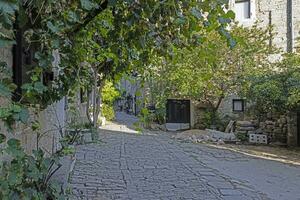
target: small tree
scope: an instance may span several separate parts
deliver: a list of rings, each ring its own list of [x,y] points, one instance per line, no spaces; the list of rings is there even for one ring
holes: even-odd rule
[[[248,77],[248,85],[244,89],[244,93],[246,97],[254,103],[254,107],[258,115],[263,115],[269,112],[276,112],[285,113],[286,111],[295,109],[300,106],[300,58],[299,54],[295,53],[291,53],[283,55],[283,59],[279,62],[274,64],[272,69],[260,74],[253,74]]]
[[[255,25],[251,28],[246,28],[235,26],[232,27],[231,34],[237,43],[233,49],[226,42],[216,31],[209,32],[209,36],[201,41],[197,46],[178,49],[174,48],[173,54],[168,59],[157,56],[156,62],[149,67],[151,71],[148,75],[147,81],[152,85],[150,93],[157,94],[153,98],[158,102],[164,102],[167,97],[183,98],[187,98],[210,105],[210,110],[212,113],[211,119],[216,119],[216,113],[223,100],[227,95],[241,91],[243,85],[247,84],[247,78],[249,74],[261,73],[270,69],[271,65],[268,59],[269,54],[275,52],[275,48],[269,46],[268,42],[270,38],[269,31],[261,28]],[[159,104],[164,106],[164,103]]]

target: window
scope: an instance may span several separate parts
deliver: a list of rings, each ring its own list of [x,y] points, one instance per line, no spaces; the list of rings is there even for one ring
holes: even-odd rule
[[[245,101],[242,99],[234,99],[233,102],[233,112],[242,112],[244,111]]]
[[[250,0],[236,0],[235,2],[235,6],[236,20],[241,21],[246,19],[250,19],[251,17],[251,5]]]

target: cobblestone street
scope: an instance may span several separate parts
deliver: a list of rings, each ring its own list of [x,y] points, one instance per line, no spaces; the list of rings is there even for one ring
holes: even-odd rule
[[[77,159],[71,179],[72,190],[74,195],[71,199],[93,199],[97,200],[106,199],[142,200],[169,199],[193,199],[198,200],[219,199],[238,200],[259,199],[300,199],[299,182],[300,169],[292,166],[290,172],[292,177],[288,177],[282,183],[271,180],[275,177],[279,175],[271,172],[264,177],[261,173],[265,170],[270,171],[266,168],[270,165],[277,167],[280,165],[278,170],[290,170],[284,169],[285,165],[270,161],[252,158],[236,153],[224,150],[216,149],[203,145],[180,143],[170,138],[170,134],[148,135],[142,135],[123,133],[121,131],[101,130],[100,137],[102,141],[101,143],[78,146],[76,155]],[[285,184],[285,181],[294,186],[292,187],[285,185],[286,193],[280,189],[280,184]],[[265,178],[269,176],[270,186],[264,184]],[[263,189],[265,188],[272,187],[273,184],[276,192]],[[261,183],[253,183],[261,178]],[[247,175],[247,170],[252,170]],[[256,180],[253,176],[259,176]],[[262,171],[257,170],[257,166]]]

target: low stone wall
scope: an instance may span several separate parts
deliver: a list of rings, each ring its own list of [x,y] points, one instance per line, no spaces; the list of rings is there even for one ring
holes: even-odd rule
[[[265,121],[260,123],[259,127],[263,133],[267,134],[271,142],[280,142],[286,144],[287,142],[287,138],[288,128],[287,117],[284,115],[282,115],[278,117],[280,118],[274,119],[269,119]]]
[[[235,132],[239,134],[246,135],[256,133],[257,128],[258,128],[256,123],[253,121],[237,121],[236,124]]]
[[[287,144],[290,146],[300,146],[300,144],[298,142],[298,131],[300,124],[297,124],[297,117],[298,117],[296,112],[289,112],[287,116],[287,128],[288,132],[287,135]]]
[[[298,128],[297,119],[297,113],[291,112],[285,115],[273,114],[269,114],[265,120],[258,122],[258,120],[240,121],[236,121],[235,126],[235,132],[241,134],[247,135],[252,134],[264,134],[268,136],[268,140],[270,143],[285,144],[289,146],[295,146],[299,145],[297,141],[298,140],[297,135]]]
[[[63,98],[62,100],[51,105],[47,108],[37,114],[31,113],[28,121],[38,120],[41,128],[38,134],[42,135],[38,140],[37,133],[32,131],[30,125],[25,125],[19,122],[14,125],[13,130],[14,128],[14,133],[9,132],[11,131],[6,131],[7,129],[2,122],[0,125],[1,131],[5,134],[7,138],[15,138],[20,140],[23,147],[26,153],[31,154],[33,150],[37,150],[37,145],[45,151],[49,155],[57,151],[60,147],[59,139],[61,139],[60,130],[64,131],[65,127],[65,102]]]

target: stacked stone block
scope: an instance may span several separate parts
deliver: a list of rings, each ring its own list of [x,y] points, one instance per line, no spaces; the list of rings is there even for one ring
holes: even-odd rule
[[[251,121],[237,121],[236,124],[236,133],[245,135],[252,134],[254,133],[256,129],[255,124]]]
[[[260,128],[263,133],[267,134],[271,142],[277,142],[286,143],[287,141],[287,135],[288,129],[287,120],[286,116],[282,115],[279,118],[275,119],[269,119],[265,121],[260,123]]]

